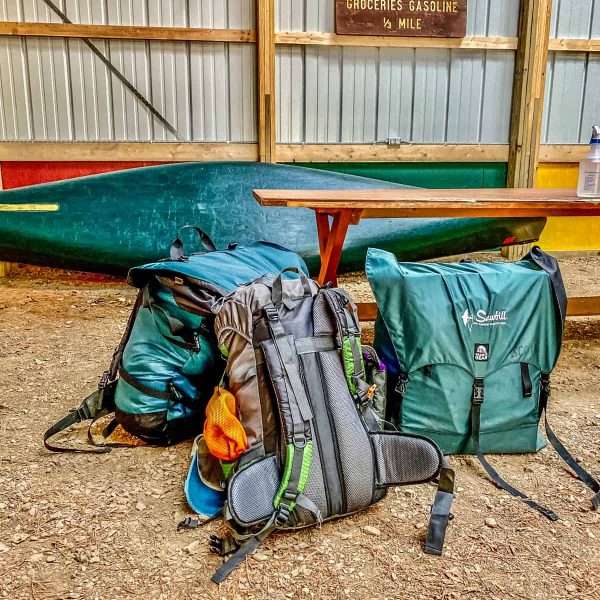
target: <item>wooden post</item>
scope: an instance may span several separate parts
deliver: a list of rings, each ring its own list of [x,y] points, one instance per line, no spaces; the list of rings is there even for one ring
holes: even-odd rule
[[[276,162],[275,82],[275,63],[274,0],[256,0],[257,61],[258,83],[258,131],[259,161],[272,163]]]
[[[11,268],[11,263],[5,262],[0,262],[0,278],[2,278],[8,276],[10,272]],[[2,170],[1,172],[2,166],[0,162],[0,190],[4,189],[3,188],[2,181]]]
[[[552,4],[552,0],[521,0],[520,8],[519,33],[515,70],[511,124],[508,172],[508,187],[534,187],[539,155],[543,106]]]

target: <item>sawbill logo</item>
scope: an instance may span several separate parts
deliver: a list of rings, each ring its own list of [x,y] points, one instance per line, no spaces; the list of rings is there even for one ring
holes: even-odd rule
[[[462,315],[463,324],[471,331],[474,325],[485,327],[506,325],[508,321],[508,311],[504,310],[489,314],[483,309],[478,310],[474,316],[467,308]]]

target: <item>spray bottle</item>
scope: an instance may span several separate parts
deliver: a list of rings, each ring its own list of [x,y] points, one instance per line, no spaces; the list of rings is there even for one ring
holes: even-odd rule
[[[596,125],[592,129],[591,150],[585,159],[580,163],[579,174],[579,179],[577,191],[577,196],[585,198],[600,198],[600,126]]]

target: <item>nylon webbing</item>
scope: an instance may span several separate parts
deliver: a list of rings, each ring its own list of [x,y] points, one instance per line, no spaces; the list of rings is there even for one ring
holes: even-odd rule
[[[308,423],[313,417],[308,400],[295,363],[291,347],[284,329],[279,320],[279,316],[274,306],[270,305],[265,308],[269,328],[282,365],[289,381],[288,392],[294,399],[297,405],[303,420]]]
[[[451,515],[450,511],[454,497],[454,485],[455,473],[445,458],[443,458],[438,487],[432,508],[425,546],[425,553],[439,556],[442,554],[447,528]]]
[[[533,392],[533,388],[531,379],[529,371],[529,367],[527,363],[520,363],[521,374],[522,388],[522,394],[524,398],[530,398]]]
[[[562,460],[567,463],[581,481],[591,489],[596,494],[592,499],[592,503],[595,509],[600,509],[600,483],[587,471],[579,464],[552,430],[549,424],[547,414],[547,406],[550,395],[550,380],[548,374],[542,372],[541,379],[540,402],[540,414],[544,413],[546,435],[549,441]]]
[[[552,521],[556,521],[559,517],[551,510],[542,506],[530,498],[525,494],[504,480],[492,466],[488,461],[480,449],[480,431],[481,409],[484,399],[484,383],[483,379],[476,378],[474,383],[473,390],[471,414],[471,434],[475,453],[489,476],[496,485],[513,496],[519,498],[527,505],[531,508],[539,512]]]
[[[250,554],[261,544],[264,538],[262,537],[254,536],[241,544],[238,550],[222,565],[217,570],[212,577],[212,582],[219,584],[223,582],[245,559]],[[270,530],[267,535],[271,532]]]
[[[145,395],[164,400],[171,400],[175,399],[173,393],[169,391],[164,392],[150,387],[141,382],[133,376],[121,365],[119,368],[119,375],[121,379],[134,388]]]
[[[114,408],[111,400],[105,404],[105,389],[98,389],[88,396],[77,409],[73,409],[64,417],[47,430],[44,435],[44,444],[47,449],[54,452],[95,453],[104,453],[111,450],[103,447],[91,448],[80,448],[56,446],[49,443],[50,439],[67,428],[75,424],[91,419],[99,418],[113,412]]]

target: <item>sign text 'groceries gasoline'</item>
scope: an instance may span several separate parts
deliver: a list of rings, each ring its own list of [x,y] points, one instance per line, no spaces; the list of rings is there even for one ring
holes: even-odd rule
[[[336,30],[337,34],[358,35],[420,36],[435,37],[462,37],[466,36],[467,10],[467,0],[336,0]]]

